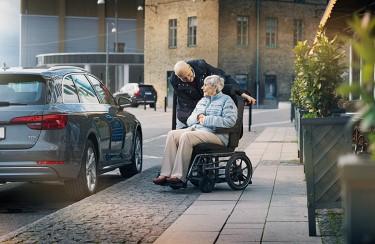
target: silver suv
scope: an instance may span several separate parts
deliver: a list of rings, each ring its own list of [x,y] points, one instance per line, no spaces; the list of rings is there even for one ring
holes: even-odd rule
[[[140,172],[142,168],[142,132],[141,125],[134,115],[123,109],[131,105],[131,100],[122,97],[116,102],[112,95],[104,85],[94,76],[85,70],[77,67],[53,67],[51,68],[11,68],[0,71],[0,182],[33,181],[62,181],[73,199],[79,200],[96,192],[99,174],[119,168],[121,175],[125,177],[130,177]]]

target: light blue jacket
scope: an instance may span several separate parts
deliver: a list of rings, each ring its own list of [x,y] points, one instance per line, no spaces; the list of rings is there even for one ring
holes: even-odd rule
[[[192,113],[187,120],[187,125],[192,128],[205,130],[213,133],[217,135],[222,141],[226,146],[228,143],[229,135],[228,133],[222,134],[218,134],[213,130],[217,127],[221,127],[228,128],[232,127],[236,124],[238,110],[234,102],[230,96],[226,95],[220,92],[214,96],[210,97],[203,97],[197,104],[195,108]],[[198,114],[203,114],[207,117],[205,117],[203,125],[199,125],[197,118]]]

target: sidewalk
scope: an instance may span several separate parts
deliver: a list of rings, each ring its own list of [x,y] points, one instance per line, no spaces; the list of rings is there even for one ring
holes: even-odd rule
[[[237,243],[241,242],[252,243],[265,243],[269,242],[286,243],[321,243],[321,237],[309,237],[306,201],[306,188],[304,179],[303,166],[298,164],[295,131],[293,127],[268,127],[244,151],[250,156],[254,169],[253,184],[248,186],[244,191],[233,191],[225,184],[218,185],[214,191],[208,194],[202,194],[154,243],[175,243],[177,239],[180,244],[185,243]]]
[[[152,184],[151,179],[159,172],[159,167],[153,167],[125,181],[121,182],[79,202],[73,204],[9,234],[0,238],[0,243],[103,243],[233,243],[265,243],[269,242],[286,243],[322,243],[321,237],[309,237],[308,230],[306,188],[304,178],[303,167],[297,158],[296,134],[293,127],[268,127],[254,139],[248,139],[254,134],[246,132],[243,139],[246,143],[243,148],[251,160],[254,168],[252,184],[242,191],[234,191],[225,183],[217,184],[211,193],[204,194],[190,184],[186,189],[174,190]]]

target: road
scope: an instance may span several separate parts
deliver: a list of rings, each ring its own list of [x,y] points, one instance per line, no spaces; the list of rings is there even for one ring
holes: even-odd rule
[[[73,203],[65,193],[64,188],[61,184],[8,183],[4,185],[0,185],[0,236],[4,235],[23,226],[33,222],[41,218]],[[164,147],[167,132],[171,129],[172,125],[171,120],[172,112],[170,108],[164,113],[164,109],[159,109],[155,110],[148,107],[145,111],[143,106],[136,108],[127,109],[134,114],[141,121],[143,132],[143,170],[160,165],[162,160],[162,154]],[[252,109],[252,119],[251,132],[256,133],[263,130],[265,127],[276,126],[281,127],[290,125],[290,107],[286,106],[280,106],[280,109]],[[100,176],[99,181],[99,190],[102,190],[119,182],[126,179],[121,177],[119,172],[116,170]],[[244,126],[246,132],[249,126],[249,111],[247,108],[244,113]]]

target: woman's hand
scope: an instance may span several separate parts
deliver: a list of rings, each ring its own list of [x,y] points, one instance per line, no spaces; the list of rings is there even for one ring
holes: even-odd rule
[[[204,114],[199,114],[197,117],[198,124],[203,125],[205,116]]]

